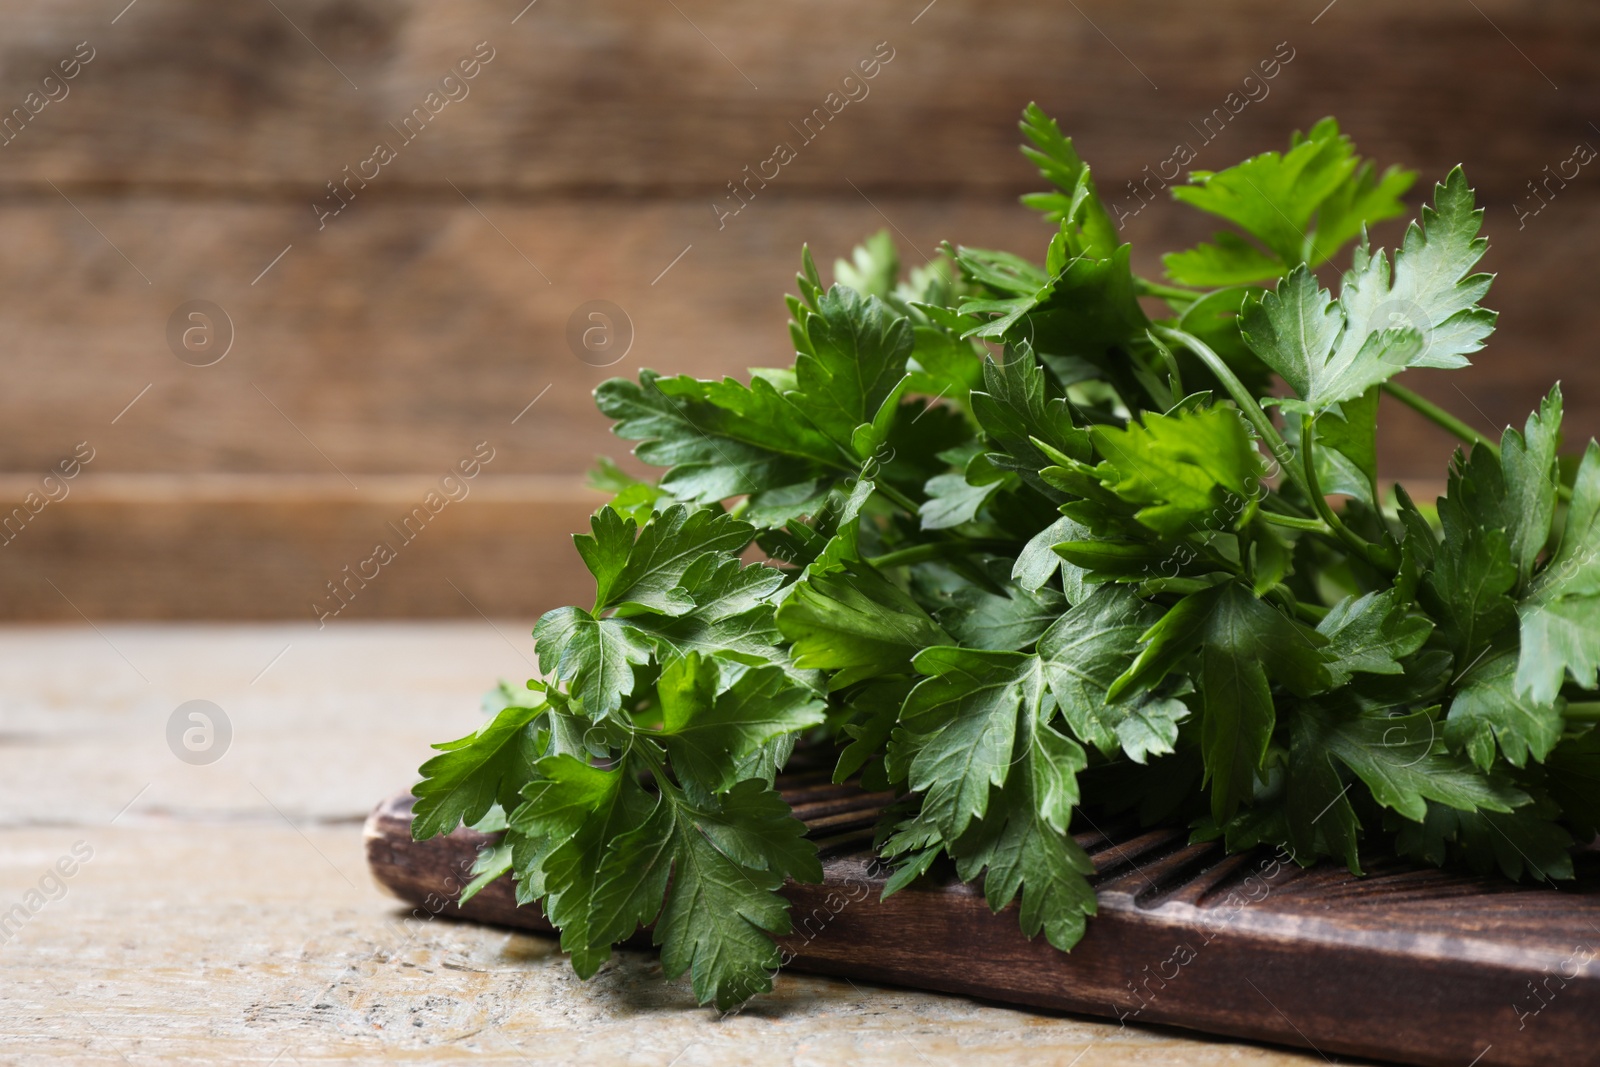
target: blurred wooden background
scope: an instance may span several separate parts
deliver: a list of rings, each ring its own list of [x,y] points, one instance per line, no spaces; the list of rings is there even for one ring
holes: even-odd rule
[[[0,220],[0,505],[63,489],[0,548],[0,612],[9,619],[314,618],[327,587],[387,540],[399,552],[338,616],[531,616],[590,589],[567,538],[597,501],[581,480],[596,453],[623,453],[588,396],[599,380],[645,366],[712,376],[789,360],[782,302],[805,240],[825,266],[868,232],[890,226],[909,265],[946,240],[1043,252],[1047,231],[1014,197],[1040,185],[1014,148],[1020,107],[1036,99],[1075,137],[1109,198],[1188,140],[1210,168],[1283,144],[1291,130],[1335,113],[1367,155],[1422,171],[1412,203],[1451,165],[1464,162],[1485,206],[1500,330],[1473,370],[1412,383],[1487,431],[1519,421],[1554,377],[1567,386],[1570,440],[1600,432],[1600,369],[1590,357],[1600,226],[1600,163],[1553,182],[1580,142],[1600,146],[1600,6],[1575,0],[1223,0],[1216,2],[809,0],[781,5],[674,0],[464,0],[445,5],[385,0],[54,0],[0,0],[6,31],[0,45]],[[611,300],[631,321],[632,348],[606,369],[579,360],[566,341],[569,317],[592,300]],[[215,303],[232,323],[232,348],[210,367],[179,360],[168,342],[169,318],[192,299]],[[1452,444],[1401,413],[1382,443],[1385,475],[1436,484]],[[1139,268],[1213,228],[1163,200],[1127,223]],[[444,474],[486,440],[495,458],[407,545],[391,534]],[[893,56],[813,141],[801,144],[796,126],[873,53]],[[799,153],[738,215],[719,221],[713,206],[781,141]],[[1195,129],[1275,53],[1293,56],[1208,145]],[[409,143],[395,130],[474,49],[487,59]],[[335,217],[328,186],[361,168],[381,140],[397,151]],[[82,442],[93,457],[70,482],[40,481]]]

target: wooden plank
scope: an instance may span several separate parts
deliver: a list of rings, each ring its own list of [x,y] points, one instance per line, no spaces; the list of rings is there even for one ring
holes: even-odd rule
[[[781,296],[792,288],[799,246],[809,240],[824,268],[866,234],[891,223],[910,264],[945,240],[1043,253],[1046,229],[1010,199],[760,200],[724,232],[696,202],[592,200],[566,204],[480,203],[492,223],[465,204],[420,204],[379,195],[326,234],[303,241],[284,206],[84,196],[76,204],[153,282],[146,280],[70,206],[0,203],[0,228],[23,254],[0,260],[0,326],[16,354],[0,366],[0,471],[44,473],[83,440],[97,452],[88,472],[300,472],[364,474],[445,471],[485,439],[497,450],[491,474],[576,474],[600,454],[624,454],[588,395],[598,381],[642,367],[714,377],[791,361]],[[1600,432],[1600,371],[1586,342],[1589,295],[1600,281],[1591,249],[1600,238],[1600,197],[1556,201],[1520,232],[1504,205],[1490,204],[1488,268],[1501,272],[1487,303],[1502,311],[1498,334],[1469,371],[1419,377],[1419,386],[1486,431],[1523,419],[1554,378],[1567,384],[1569,440]],[[234,323],[234,348],[214,366],[189,366],[168,349],[167,324],[175,308],[196,297],[220,304]],[[594,299],[611,300],[629,315],[635,340],[623,359],[607,368],[576,357],[564,335],[576,309]],[[1409,416],[1398,415],[1383,436],[1382,466],[1395,477],[1439,477],[1453,443]],[[1155,254],[1205,234],[1174,205],[1146,211],[1129,224],[1139,270],[1156,272]],[[253,285],[251,280],[292,242],[293,248]],[[1391,223],[1375,239],[1392,244],[1400,227]]]
[[[362,874],[360,825],[287,824],[258,798],[250,821],[181,820],[0,830],[0,903],[15,905],[81,839],[95,850],[92,859],[4,947],[7,980],[0,985],[0,1034],[7,1063],[19,1067],[166,1063],[229,1064],[458,1063],[519,1067],[532,1063],[760,1067],[795,1061],[797,1049],[812,1062],[884,1067],[923,1062],[1005,1067],[1018,1062],[1140,1067],[1156,1062],[1194,1067],[1311,1067],[1324,1061],[1312,1055],[1204,1039],[1156,1028],[1123,1027],[1077,1016],[1045,1017],[970,1000],[801,974],[785,974],[765,1003],[726,1018],[695,1009],[686,984],[662,984],[654,953],[619,951],[591,982],[578,982],[552,939],[451,920],[447,910],[401,906]]]
[[[887,900],[879,900],[887,873],[870,850],[870,827],[882,797],[858,795],[846,813],[862,830],[842,835],[839,789],[812,775],[790,775],[779,784],[797,815],[808,822],[825,860],[823,884],[787,886],[796,931],[778,939],[794,969],[908,985],[1020,1004],[1186,1028],[1429,1067],[1533,1067],[1585,1058],[1595,1039],[1594,1013],[1600,1006],[1600,857],[1585,855],[1579,892],[1562,892],[1394,863],[1375,863],[1364,880],[1323,866],[1306,871],[1265,852],[1225,858],[1220,844],[1187,845],[1184,830],[1092,832],[1076,837],[1095,861],[1098,910],[1083,941],[1069,955],[1019,933],[1015,905],[991,914],[979,891],[950,877],[929,877]],[[420,844],[410,839],[410,796],[380,803],[366,824],[367,855],[375,877],[404,901],[456,900],[460,873],[491,838],[465,829]],[[537,908],[517,908],[509,880],[500,880],[460,908],[470,918],[527,929],[550,929]]]
[[[419,204],[380,196],[321,236],[301,234],[299,214],[282,205],[187,202],[155,198],[88,197],[75,200],[106,240],[69,205],[0,204],[0,226],[27,255],[0,262],[0,324],[22,356],[0,366],[0,471],[47,470],[83,439],[99,450],[92,471],[414,472],[447,469],[484,439],[498,449],[491,473],[578,473],[598,454],[623,452],[589,398],[594,384],[643,366],[715,376],[792,361],[782,295],[792,289],[802,243],[810,240],[825,264],[886,223],[866,202],[764,202],[745,228],[720,234],[700,203],[588,201],[548,206],[483,202],[484,215],[462,203]],[[878,203],[917,246],[932,254],[938,239],[1044,246],[1043,228],[1031,214],[1003,200],[968,206],[919,201]],[[234,326],[233,349],[213,366],[189,366],[169,350],[167,323],[180,304],[199,297],[219,304]],[[621,306],[635,337],[620,363],[596,367],[576,356],[565,335],[578,307],[598,298]],[[290,251],[253,285],[252,280],[291,243]]]
[[[500,624],[522,648],[514,650],[487,624],[342,623],[317,634],[312,626],[83,625],[4,628],[0,648],[0,919],[12,916],[0,933],[0,1058],[9,1066],[196,1064],[474,1063],[491,1065],[636,1063],[682,1067],[767,1067],[805,1054],[816,1062],[888,1067],[918,1058],[990,1067],[1035,1062],[1127,1067],[1158,1062],[1208,1067],[1308,1067],[1320,1058],[1066,1016],[1047,1017],[957,998],[797,974],[784,975],[765,1003],[726,1019],[694,1008],[686,984],[662,984],[654,954],[619,951],[592,982],[578,983],[551,939],[450,920],[446,908],[403,907],[365,875],[361,823],[374,797],[410,780],[432,741],[462,735],[482,723],[476,696],[493,678],[527,672],[525,627]],[[196,696],[214,700],[233,718],[232,747],[218,763],[196,767],[170,752],[163,730],[175,706]],[[94,851],[63,882],[41,881],[79,841]],[[12,908],[32,908],[19,925]]]
[[[586,528],[587,516],[604,498],[571,479],[480,475],[480,480],[452,482],[449,497],[437,477],[362,477],[358,490],[336,476],[85,476],[65,484],[69,494],[16,526],[0,550],[0,618],[63,621],[178,618],[297,619],[322,627],[373,617],[528,618],[592,595],[592,583],[570,543],[570,533]],[[21,500],[34,483],[16,477],[0,479],[9,499]]]
[[[480,696],[502,678],[515,685],[538,673],[530,634],[533,619],[370,622],[346,616],[320,630],[308,619],[274,623],[122,623],[107,621],[0,627],[0,827],[41,829],[200,825],[217,834],[226,825],[288,819],[301,826],[359,826],[375,797],[411,781],[435,742],[468,734],[483,724]],[[213,734],[215,762],[200,766],[179,758],[166,732],[176,708],[196,698],[215,702],[230,726]],[[353,880],[364,881],[354,841],[343,854],[332,853]]]
[[[9,28],[0,70],[0,106],[20,107],[84,40],[95,55],[14,137],[0,185],[56,198],[46,181],[77,186],[158,185],[197,193],[285,197],[309,220],[311,202],[386,139],[399,155],[374,182],[450,192],[447,178],[470,190],[685,192],[708,198],[765,158],[884,41],[894,56],[782,172],[787,189],[848,190],[844,178],[873,190],[1021,189],[1034,180],[1012,151],[1014,120],[1023,103],[1037,98],[1064,116],[1107,180],[1119,185],[1197,134],[1214,109],[1240,108],[1204,167],[1282,142],[1287,129],[1337,112],[1377,157],[1439,171],[1460,160],[1496,195],[1513,196],[1588,131],[1599,72],[1589,58],[1600,10],[1579,0],[1546,3],[1348,0],[1321,14],[1322,4],[1243,0],[1176,7],[1160,0],[990,3],[960,0],[866,8],[846,0],[756,10],[725,0],[626,0],[524,7],[509,0],[472,0],[446,6],[361,0],[285,0],[275,5],[203,5],[191,0],[147,0],[113,18],[94,0],[44,4],[5,0],[0,15]],[[408,144],[393,130],[481,40],[495,56]],[[1295,58],[1264,89],[1243,83],[1282,43]],[[1229,104],[1229,92],[1267,94],[1251,105]]]

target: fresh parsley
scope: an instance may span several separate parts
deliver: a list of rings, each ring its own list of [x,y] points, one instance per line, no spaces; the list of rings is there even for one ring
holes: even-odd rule
[[[795,365],[716,382],[642,372],[598,387],[599,406],[659,477],[643,481],[604,461],[593,478],[614,497],[574,542],[596,585],[592,605],[550,611],[533,631],[543,677],[493,694],[490,721],[422,765],[413,832],[421,839],[465,825],[504,832],[467,891],[510,874],[520,901],[543,906],[580,976],[594,974],[617,942],[650,927],[668,978],[688,972],[696,999],[727,1008],[769,988],[780,958],[771,936],[791,929],[783,882],[821,878],[816,850],[772,784],[799,745],[834,757],[836,778],[896,792],[878,840],[896,892],[940,862],[981,887],[996,911],[1018,900],[1022,931],[1069,951],[1096,909],[1089,860],[1070,834],[1084,813],[1125,810],[1239,847],[1275,843],[1304,865],[1328,857],[1359,873],[1363,854],[1392,854],[1546,880],[1571,877],[1570,847],[1600,826],[1600,561],[1600,444],[1560,461],[1561,394],[1556,388],[1522,426],[1492,441],[1394,380],[1407,369],[1463,367],[1493,331],[1479,209],[1459,168],[1444,178],[1392,254],[1370,246],[1366,224],[1400,214],[1413,174],[1364,162],[1331,118],[1232,169],[1193,173],[1174,198],[1233,225],[1205,244],[1165,256],[1165,280],[1137,277],[1086,165],[1054,122],[1033,105],[1023,114],[1024,152],[1052,189],[1023,198],[1050,227],[1041,263],[1007,252],[959,247],[906,274],[886,233],[835,264],[829,288],[807,250],[788,307]],[[1399,402],[1464,439],[1435,507],[1377,483],[1379,413]],[[1357,241],[1334,288],[1315,272]]]

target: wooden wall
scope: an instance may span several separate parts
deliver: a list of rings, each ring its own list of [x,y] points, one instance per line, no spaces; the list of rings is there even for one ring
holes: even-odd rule
[[[782,300],[805,240],[826,264],[867,233],[888,225],[913,263],[943,240],[1042,250],[1047,231],[1014,198],[1039,184],[1015,150],[1017,111],[1037,99],[1074,135],[1109,197],[1188,140],[1211,167],[1284,143],[1289,130],[1336,113],[1367,154],[1436,176],[1463,162],[1486,205],[1500,332],[1472,370],[1415,383],[1487,431],[1522,418],[1553,377],[1565,380],[1572,437],[1600,432],[1600,365],[1590,358],[1600,212],[1600,164],[1590,164],[1521,225],[1515,207],[1583,141],[1600,146],[1600,7],[1575,0],[1327,0],[799,2],[780,5],[678,0],[455,0],[297,0],[223,5],[192,0],[0,0],[0,113],[13,115],[0,154],[0,490],[9,509],[83,441],[95,458],[0,553],[0,613],[11,619],[314,617],[313,602],[480,441],[494,451],[479,477],[339,615],[534,615],[587,589],[565,537],[596,503],[580,476],[597,452],[622,452],[588,398],[598,381],[645,366],[710,375],[788,360]],[[631,321],[632,347],[613,367],[594,367],[574,356],[564,335],[575,308],[611,300]],[[232,348],[210,367],[179,361],[169,343],[169,318],[193,299],[221,306],[232,325]],[[1451,444],[1400,414],[1382,446],[1389,476],[1437,481]],[[1210,228],[1161,201],[1127,220],[1139,266]],[[879,56],[875,78],[810,142],[794,129],[861,61]],[[713,206],[781,141],[799,154],[735,216]],[[1259,63],[1292,56],[1208,144],[1198,128]],[[409,141],[396,128],[418,107],[430,116]],[[440,83],[466,58],[472,79]]]

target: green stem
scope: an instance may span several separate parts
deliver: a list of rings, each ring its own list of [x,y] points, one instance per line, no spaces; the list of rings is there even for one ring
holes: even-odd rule
[[[1277,513],[1294,517],[1305,518],[1311,517],[1306,510],[1291,501],[1284,498],[1280,495],[1272,494],[1263,498],[1262,503],[1263,510],[1270,506],[1279,509]]]
[[[914,519],[920,515],[920,509],[918,504],[890,485],[878,480],[874,485],[875,491],[879,493],[905,511]]]
[[[1216,352],[1199,339],[1183,331],[1155,324],[1153,332],[1188,349],[1201,359],[1224,386],[1236,404],[1268,447],[1287,477],[1297,481],[1293,453],[1259,405],[1254,397]]]
[[[943,558],[960,546],[944,543],[924,543],[878,556],[869,558],[865,562],[877,569],[909,565]]]
[[[1342,542],[1375,569],[1393,576],[1398,570],[1398,563],[1392,552],[1381,546],[1375,545],[1358,536],[1344,525],[1327,501],[1322,491],[1315,471],[1314,456],[1315,419],[1307,418],[1301,422],[1301,454],[1303,475],[1313,507]]]
[[[1302,602],[1291,594],[1285,587],[1278,585],[1269,590],[1267,596],[1313,625],[1319,624],[1331,610],[1321,606]]]
[[[1140,295],[1148,295],[1175,302],[1191,303],[1211,294],[1206,290],[1195,290],[1162,284],[1139,277],[1134,277],[1135,291]]]
[[[1389,380],[1381,386],[1385,392],[1466,443],[1486,449],[1498,458],[1500,452],[1497,443],[1452,414],[1413,391]]]
[[[1168,382],[1172,405],[1176,406],[1186,394],[1183,389],[1180,367],[1171,349],[1152,333],[1147,332],[1148,338],[1156,349],[1168,376]]]
[[[989,547],[989,543],[963,540],[920,543],[875,557],[868,558],[865,562],[877,569],[909,565],[941,559],[964,558],[975,550]]]
[[[1255,428],[1281,466],[1286,477],[1301,483],[1317,513],[1332,532],[1349,548],[1376,569],[1393,574],[1399,565],[1385,549],[1364,540],[1345,527],[1328,504],[1318,485],[1313,464],[1312,440],[1314,432],[1309,421],[1302,422],[1301,464],[1297,475],[1293,453],[1249,391],[1220,357],[1200,340],[1185,332],[1156,325],[1154,331],[1188,348],[1206,364],[1222,383],[1240,409]]]
[[[1600,722],[1600,702],[1591,701],[1583,702],[1568,702],[1563,710],[1563,717],[1569,721],[1576,722]]]
[[[1486,450],[1498,459],[1501,449],[1493,439],[1477,431],[1462,420],[1413,391],[1390,380],[1382,385],[1382,390],[1464,442]],[[1563,501],[1571,502],[1572,492],[1568,486],[1557,483],[1557,496]]]
[[[1326,523],[1319,519],[1305,518],[1265,511],[1264,509],[1257,512],[1258,517],[1270,524],[1297,530],[1309,531],[1322,534],[1330,535],[1334,532]]]

